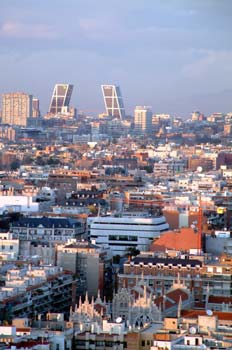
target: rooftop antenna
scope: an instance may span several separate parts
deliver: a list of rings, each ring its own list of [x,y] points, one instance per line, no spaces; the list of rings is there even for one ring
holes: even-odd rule
[[[202,238],[202,228],[203,214],[201,198],[201,194],[199,195],[199,199],[198,216],[198,245],[197,243],[198,252],[199,256],[201,254]]]

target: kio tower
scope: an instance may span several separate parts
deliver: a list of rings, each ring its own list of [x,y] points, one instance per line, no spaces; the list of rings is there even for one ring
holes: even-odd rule
[[[65,107],[68,108],[70,102],[73,89],[73,85],[67,84],[56,84],[54,88],[54,89],[49,110],[49,112],[54,114],[61,113],[64,109]]]
[[[103,85],[101,86],[104,99],[105,106],[107,115],[115,117],[119,119],[124,119],[125,117],[125,110],[119,86],[111,85]]]

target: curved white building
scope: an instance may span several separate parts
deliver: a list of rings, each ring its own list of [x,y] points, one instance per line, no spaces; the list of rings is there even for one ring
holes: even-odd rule
[[[98,245],[104,245],[110,247],[113,255],[124,255],[129,247],[133,247],[138,249],[141,251],[146,251],[148,247],[155,237],[159,237],[162,233],[167,231],[169,227],[164,216],[151,217],[147,216],[123,216],[118,217],[114,216],[96,217],[92,217],[88,218],[88,222],[91,242]]]

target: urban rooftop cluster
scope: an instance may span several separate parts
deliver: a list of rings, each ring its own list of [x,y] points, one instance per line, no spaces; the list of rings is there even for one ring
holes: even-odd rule
[[[0,350],[43,350],[107,349],[124,350],[168,350],[232,349],[232,112],[218,112],[207,116],[197,110],[185,118],[153,113],[151,106],[136,106],[133,116],[127,115],[119,85],[101,85],[105,112],[95,116],[77,110],[75,106],[71,106],[73,84],[55,84],[47,114],[40,113],[39,99],[27,93],[13,92],[2,94],[0,134]]]

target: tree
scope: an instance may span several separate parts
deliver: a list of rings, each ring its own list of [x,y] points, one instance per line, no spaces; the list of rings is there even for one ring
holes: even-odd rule
[[[129,247],[127,250],[127,255],[129,255],[131,257],[136,256],[140,254],[140,250],[139,250],[135,247]]]
[[[20,166],[20,161],[19,160],[15,160],[13,161],[12,161],[10,165],[10,169],[13,171],[17,170]]]
[[[91,214],[96,215],[98,212],[98,207],[97,207],[93,205],[89,205],[88,208]]]
[[[113,257],[113,263],[115,264],[119,264],[120,263],[120,259],[121,259],[120,255],[116,255],[114,256]]]

